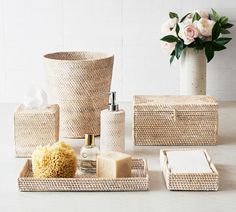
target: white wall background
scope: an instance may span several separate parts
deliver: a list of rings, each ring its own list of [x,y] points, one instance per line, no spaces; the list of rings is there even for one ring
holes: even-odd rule
[[[168,17],[168,11],[175,11],[183,15],[190,10],[208,10],[212,7],[224,15],[229,16],[232,23],[236,24],[236,0],[216,0],[212,1],[207,0],[125,0],[5,0],[0,0],[0,102],[21,102],[28,84],[43,86],[43,64],[42,55],[49,52],[73,50],[92,50],[112,52],[115,54],[115,63],[112,87],[119,92],[120,101],[131,101],[133,94],[178,94],[179,74],[177,61],[170,68],[169,61],[169,56],[164,54],[160,46],[160,28],[162,24]],[[216,53],[214,60],[208,66],[208,94],[212,95],[221,100],[236,100],[236,26],[232,30],[233,40],[226,51]]]

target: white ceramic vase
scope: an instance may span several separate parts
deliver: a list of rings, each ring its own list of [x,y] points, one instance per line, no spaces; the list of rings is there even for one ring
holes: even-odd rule
[[[195,50],[192,48],[186,48],[182,53],[180,60],[180,95],[206,95],[206,58],[204,50]]]

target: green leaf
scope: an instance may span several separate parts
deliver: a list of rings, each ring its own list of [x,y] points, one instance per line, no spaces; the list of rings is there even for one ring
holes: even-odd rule
[[[221,34],[230,34],[230,31],[226,29],[222,28],[221,27],[221,32],[220,30]]]
[[[181,18],[180,23],[183,22],[188,15],[192,13],[188,13],[183,17]]]
[[[222,28],[226,28],[225,29],[233,27],[234,25],[230,23],[225,23],[227,24],[222,25]]]
[[[217,21],[214,25],[213,29],[212,30],[212,40],[214,40],[218,38],[220,34],[221,28],[219,21],[218,23]]]
[[[184,48],[184,43],[182,41],[178,41],[175,47],[175,55],[177,59],[179,59]]]
[[[205,47],[205,53],[207,58],[207,62],[210,62],[211,60],[214,56],[214,48],[211,42],[206,42]]]
[[[170,59],[170,63],[171,65],[174,59],[175,55],[171,55]]]
[[[223,16],[221,17],[220,17],[219,21],[221,24],[222,25],[226,24],[228,21],[228,17],[224,16]]]
[[[177,14],[173,12],[169,12],[169,17],[172,18],[177,18],[178,20],[178,15]]]
[[[216,43],[220,45],[224,45],[228,43],[228,41],[229,43],[232,38],[222,37],[217,39],[216,38],[215,43]]]
[[[169,55],[171,55],[170,59],[170,63],[171,65],[173,61],[175,56],[175,50],[173,50],[171,54]]]
[[[211,11],[212,9],[212,15],[214,20],[217,21],[218,21],[220,17],[218,13],[212,8]]]
[[[210,62],[211,60],[214,56],[214,46],[213,48],[212,42],[206,42],[205,45],[205,54],[207,58],[207,62]]]
[[[197,21],[201,19],[201,16],[196,12],[193,17],[192,19],[192,23],[197,20]]]
[[[177,23],[176,26],[176,32],[177,36],[178,36],[180,29],[179,25]]]
[[[220,51],[225,49],[227,48],[223,45],[221,45],[217,43],[214,41],[212,43],[214,51]]]
[[[168,36],[164,36],[164,37],[160,39],[163,41],[164,41],[171,43],[179,41],[178,40],[178,38],[172,35],[166,35]]]
[[[205,47],[204,46],[203,40],[197,37],[196,39],[195,37],[195,49],[200,50],[201,50]]]

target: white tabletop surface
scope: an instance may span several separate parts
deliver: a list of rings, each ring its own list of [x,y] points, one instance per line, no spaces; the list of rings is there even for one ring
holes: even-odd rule
[[[74,211],[78,212],[87,211],[94,211],[113,212],[119,211],[152,212],[172,211],[191,212],[195,211],[198,212],[205,211],[214,212],[223,211],[227,212],[236,211],[236,102],[222,102],[220,105],[219,128],[219,144],[216,146],[209,146],[205,147],[212,158],[220,175],[220,188],[218,192],[183,192],[167,191],[159,164],[159,152],[161,147],[135,147],[132,142],[131,132],[132,124],[131,126],[132,103],[121,104],[126,111],[126,145],[127,153],[137,156],[145,157],[148,161],[150,180],[150,191],[144,192],[22,192],[18,191],[17,182],[17,178],[26,159],[15,159],[14,154],[13,127],[13,115],[16,105],[14,104],[0,104],[0,165],[1,169],[0,176],[0,212],[55,212]],[[76,147],[77,152],[82,144],[81,140],[75,140],[71,141],[66,141]]]

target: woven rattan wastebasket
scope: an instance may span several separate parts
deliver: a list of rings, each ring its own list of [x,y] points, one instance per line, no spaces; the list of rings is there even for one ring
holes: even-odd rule
[[[100,134],[100,111],[106,108],[108,104],[108,93],[110,89],[112,74],[114,55],[92,52],[59,52],[57,53],[48,54],[44,56],[46,73],[47,89],[49,96],[49,100],[54,100],[59,104],[61,116],[60,124],[61,136],[72,138],[83,138],[86,133],[98,135]]]
[[[214,98],[202,95],[196,96],[134,96],[133,127],[133,137],[136,145],[216,145],[218,125],[218,105]]]

